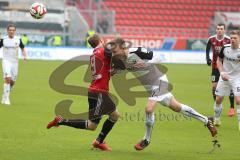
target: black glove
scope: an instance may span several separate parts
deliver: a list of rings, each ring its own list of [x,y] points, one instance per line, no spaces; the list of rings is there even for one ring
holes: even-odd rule
[[[212,62],[212,60],[211,59],[207,59],[207,65],[210,66]]]
[[[145,49],[146,48],[138,47],[139,48],[135,51],[130,53],[134,53],[138,55],[141,59],[150,60],[153,58],[153,51]],[[144,48],[144,52],[143,50]]]

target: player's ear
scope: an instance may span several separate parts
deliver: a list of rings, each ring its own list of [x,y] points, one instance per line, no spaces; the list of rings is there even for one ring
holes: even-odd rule
[[[112,58],[112,66],[114,69],[118,69],[122,70],[126,69],[125,62],[127,58],[125,55],[124,55],[116,54],[118,55],[114,55]]]

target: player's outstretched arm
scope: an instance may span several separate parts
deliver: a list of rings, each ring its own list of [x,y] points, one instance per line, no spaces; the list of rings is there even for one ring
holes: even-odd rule
[[[26,61],[27,53],[26,55],[26,50],[24,44],[23,44],[21,39],[20,38],[20,42],[19,46],[21,49],[23,57],[23,60]]]
[[[223,69],[223,65],[224,51],[225,47],[222,47],[221,51],[220,52],[219,56],[217,60],[217,66],[221,76],[224,81],[226,81],[230,78],[229,77],[225,71]]]
[[[206,61],[208,66],[210,66],[212,62],[212,60],[211,60],[209,55],[211,47],[211,43],[210,40],[208,40],[206,48]]]
[[[3,39],[0,39],[0,48],[2,48],[3,44]]]
[[[222,62],[223,64],[223,59],[219,57],[218,56],[217,62],[217,66],[220,73],[220,75],[224,81],[230,80],[229,79],[229,77],[225,71],[224,73],[223,66]]]

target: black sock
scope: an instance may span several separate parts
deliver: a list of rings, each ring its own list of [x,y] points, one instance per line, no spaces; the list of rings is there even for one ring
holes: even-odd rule
[[[214,101],[216,100],[215,89],[214,87],[212,90],[212,93]]]
[[[88,126],[88,120],[80,120],[82,119],[76,120],[71,120],[63,119],[63,121],[59,123],[59,125],[63,125],[72,127],[80,129],[86,129]]]
[[[229,98],[230,103],[230,107],[233,108],[234,108],[234,95],[232,91],[231,92]]]
[[[108,119],[104,122],[104,123],[101,131],[96,140],[100,143],[104,143],[103,142],[105,138],[111,130],[115,123],[116,122],[113,122]]]

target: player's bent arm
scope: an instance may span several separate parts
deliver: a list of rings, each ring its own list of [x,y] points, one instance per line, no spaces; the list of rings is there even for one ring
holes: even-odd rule
[[[0,48],[4,47],[3,46],[3,39],[0,39]]]
[[[223,59],[219,57],[217,59],[217,66],[220,73],[223,72],[224,72],[223,69],[223,64],[222,66]]]
[[[21,38],[20,41],[19,47],[20,47],[22,51],[23,59],[26,60],[26,55],[27,57],[26,50],[24,44],[23,45]]]
[[[225,47],[222,47],[222,48],[217,59],[217,66],[220,73],[223,72],[223,65],[222,64],[224,56],[224,51]]]
[[[151,60],[153,57],[153,51],[147,49],[142,47],[139,47],[135,48],[129,48],[130,55],[132,53],[134,53],[142,59],[149,60]]]

